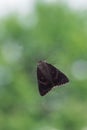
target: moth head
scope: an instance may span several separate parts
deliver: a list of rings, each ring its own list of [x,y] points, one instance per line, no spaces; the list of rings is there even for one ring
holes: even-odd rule
[[[41,61],[41,59],[38,63],[38,66],[40,66],[45,63],[47,62],[45,61]]]

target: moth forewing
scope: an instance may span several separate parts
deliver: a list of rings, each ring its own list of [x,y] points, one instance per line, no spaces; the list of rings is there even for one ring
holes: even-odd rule
[[[53,87],[59,85],[64,84],[68,82],[69,82],[69,80],[66,75],[59,70],[57,68],[50,64],[43,61],[39,61],[37,68],[37,76],[39,89],[40,95],[43,96],[49,92]]]
[[[43,61],[40,61],[38,67],[41,72],[45,77],[47,79],[52,82],[52,78],[50,72],[49,67],[47,63]]]

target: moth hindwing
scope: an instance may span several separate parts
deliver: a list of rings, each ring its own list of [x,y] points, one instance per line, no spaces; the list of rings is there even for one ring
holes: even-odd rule
[[[47,63],[44,61],[40,61],[38,62],[37,71],[37,76],[39,91],[41,96],[43,96],[49,92],[53,87],[58,85],[58,86],[66,83],[70,81],[69,80],[65,74],[52,65],[48,63]]]

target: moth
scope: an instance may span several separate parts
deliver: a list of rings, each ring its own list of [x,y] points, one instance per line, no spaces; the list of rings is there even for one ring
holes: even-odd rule
[[[53,87],[61,85],[66,83],[70,81],[69,80],[65,74],[58,69],[52,65],[44,61],[39,61],[37,67],[37,76],[39,91],[40,95],[43,96],[49,92]]]

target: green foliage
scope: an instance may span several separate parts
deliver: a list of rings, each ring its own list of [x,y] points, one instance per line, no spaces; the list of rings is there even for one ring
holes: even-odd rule
[[[0,78],[0,129],[3,130],[82,130],[87,124],[87,83],[85,79],[81,81],[74,77],[72,73],[72,66],[74,62],[80,59],[87,60],[87,38],[85,28],[85,24],[86,20],[80,15],[82,14],[77,14],[69,9],[61,6],[55,5],[41,5],[37,4],[37,10],[35,14],[36,21],[35,25],[31,26],[31,25],[27,26],[27,20],[24,25],[17,17],[11,16],[4,20],[0,22]],[[65,86],[67,87],[57,88],[53,90],[48,94],[44,97],[40,97],[38,91],[38,87],[36,79],[36,68],[38,60],[46,60],[54,65],[66,73],[70,79],[70,83]]]

